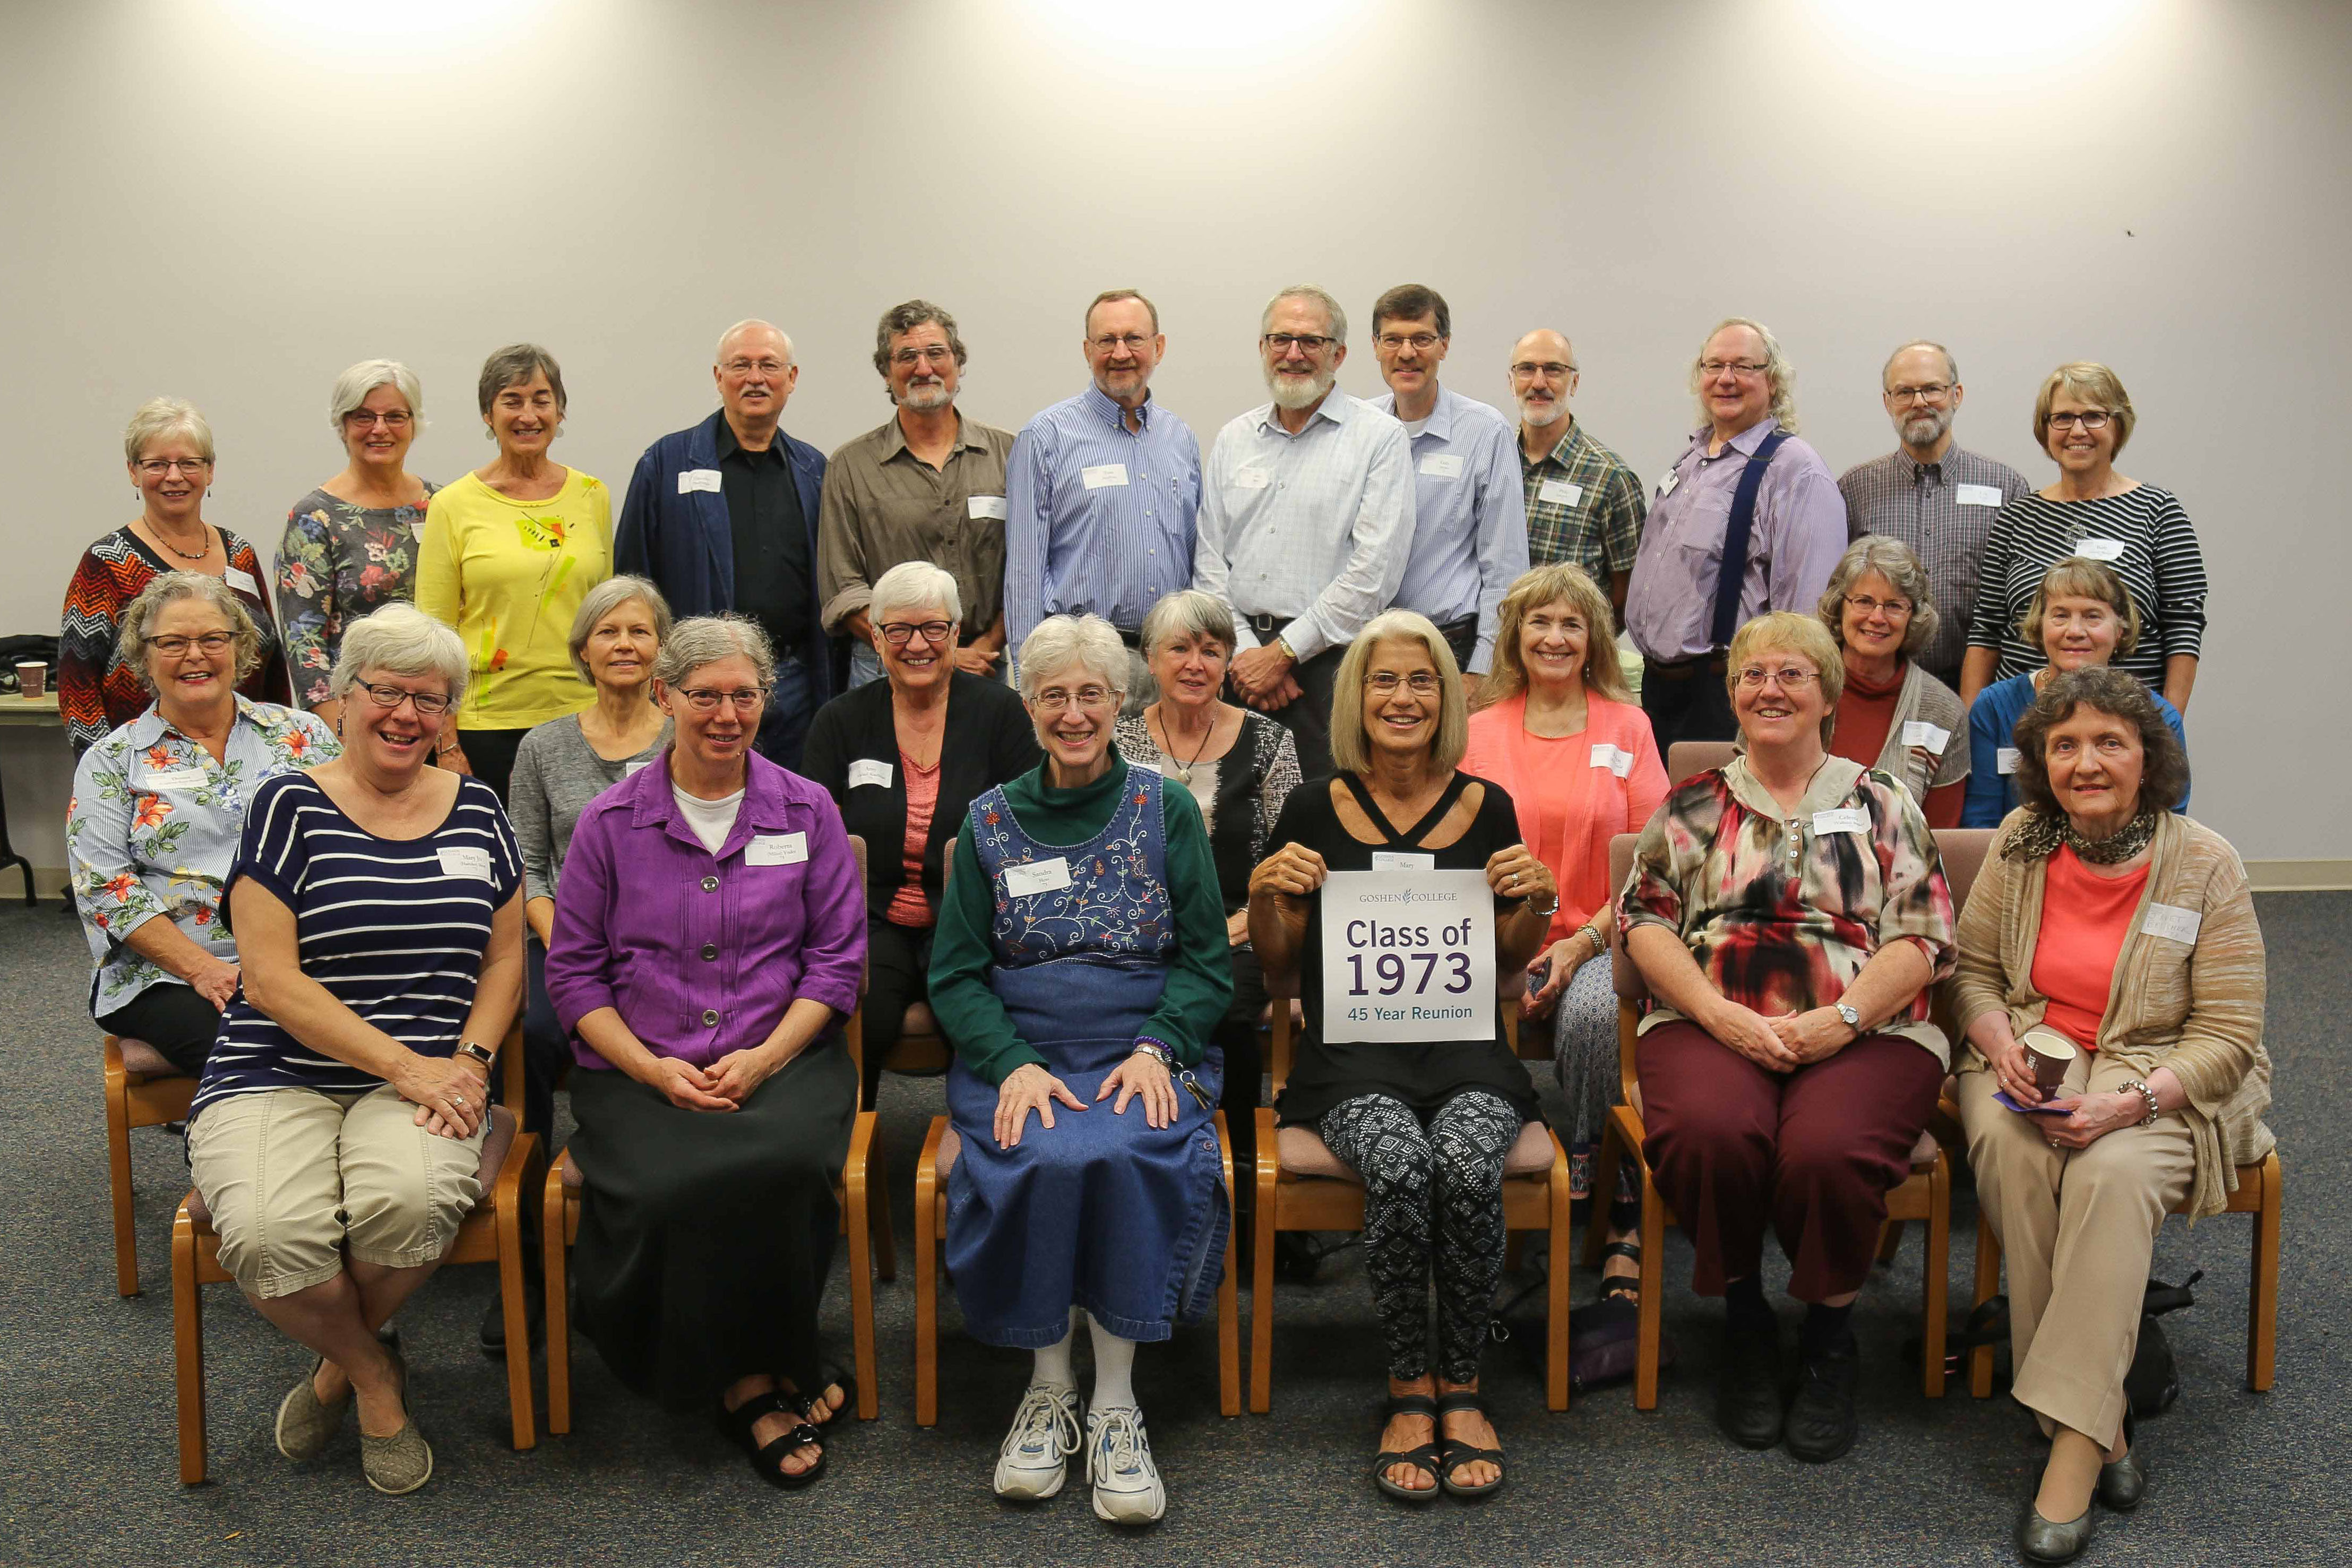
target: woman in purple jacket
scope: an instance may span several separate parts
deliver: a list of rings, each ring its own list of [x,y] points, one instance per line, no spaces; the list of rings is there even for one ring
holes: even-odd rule
[[[656,661],[656,698],[676,724],[665,755],[599,796],[580,816],[559,888],[545,981],[558,1017],[576,1040],[572,1095],[579,1129],[570,1146],[586,1181],[574,1266],[576,1321],[624,1384],[674,1406],[713,1408],[763,1479],[784,1488],[809,1484],[824,1468],[823,1434],[853,1393],[847,1376],[822,1368],[815,1323],[837,1218],[830,1180],[845,1158],[859,1085],[836,1026],[855,1007],[866,949],[864,894],[836,807],[824,791],[751,751],[774,672],[773,653],[755,622],[715,616],[679,622]]]

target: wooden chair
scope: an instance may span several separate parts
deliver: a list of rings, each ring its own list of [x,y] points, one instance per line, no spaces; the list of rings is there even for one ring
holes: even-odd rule
[[[1676,786],[1699,774],[1727,764],[1739,749],[1735,742],[1685,741],[1670,744],[1665,761],[1670,786]]]
[[[1329,1151],[1311,1126],[1276,1127],[1276,1111],[1269,1106],[1257,1108],[1255,1218],[1252,1331],[1251,1409],[1262,1414],[1270,1410],[1276,1235],[1277,1231],[1360,1231],[1364,1221],[1364,1189],[1355,1171]],[[1527,1123],[1507,1157],[1502,1189],[1507,1231],[1547,1230],[1550,1244],[1547,1293],[1546,1401],[1550,1411],[1564,1411],[1569,1404],[1570,1200],[1566,1153],[1548,1126],[1539,1120]],[[1291,1068],[1295,1047],[1286,999],[1297,994],[1295,974],[1286,984],[1268,972],[1266,983],[1273,1006],[1268,1058],[1274,1092],[1278,1099]],[[1548,1058],[1540,1030],[1532,1054],[1517,1028],[1517,998],[1501,998],[1507,1033],[1522,1057]]]
[[[462,1223],[444,1262],[448,1265],[495,1261],[499,1269],[506,1332],[506,1362],[513,1447],[525,1451],[536,1444],[534,1397],[530,1373],[530,1344],[525,1309],[521,1215],[542,1157],[537,1134],[519,1131],[523,1090],[524,1056],[520,1023],[510,1027],[501,1052],[501,1104],[495,1107],[478,1172],[484,1195]],[[173,1236],[173,1280],[181,1481],[189,1486],[206,1479],[207,1461],[201,1286],[232,1280],[218,1262],[218,1240],[201,1194],[192,1189],[177,1209]]]
[[[936,1425],[938,1415],[938,1310],[940,1262],[947,1220],[947,1180],[961,1152],[961,1140],[945,1115],[933,1118],[917,1170],[915,1195],[916,1258],[916,1424],[924,1426]],[[1235,1249],[1233,1228],[1234,1164],[1224,1112],[1213,1112],[1228,1200],[1228,1229],[1223,1279],[1217,1292],[1220,1411],[1228,1417],[1240,1413],[1239,1325]]]
[[[125,1298],[140,1294],[129,1133],[131,1129],[184,1121],[198,1080],[184,1073],[145,1041],[110,1035],[103,1037],[102,1062],[118,1293]]]
[[[1621,1160],[1632,1160],[1641,1175],[1643,1211],[1635,1400],[1637,1409],[1656,1407],[1661,1336],[1664,1227],[1674,1219],[1656,1189],[1643,1151],[1645,1136],[1636,1070],[1636,1029],[1648,990],[1621,941],[1612,951],[1612,975],[1618,996],[1622,1103],[1612,1108],[1596,1165],[1595,1192],[1613,1192]],[[1952,1152],[1958,1141],[1956,1110],[1946,1101],[1914,1150],[1912,1174],[1887,1194],[1887,1233],[1880,1250],[1881,1260],[1891,1257],[1904,1222],[1919,1219],[1927,1226],[1923,1264],[1923,1393],[1931,1399],[1945,1395],[1945,1358],[1932,1351],[1946,1342],[1948,1310],[1948,1255]],[[1991,837],[1990,829],[1950,829],[1935,835],[1957,910],[1964,903]],[[1610,886],[1622,888],[1632,868],[1636,835],[1620,835],[1612,841]],[[1586,1261],[1598,1262],[1606,1229],[1597,1225],[1587,1227]],[[1675,745],[1678,760],[1696,742]]]

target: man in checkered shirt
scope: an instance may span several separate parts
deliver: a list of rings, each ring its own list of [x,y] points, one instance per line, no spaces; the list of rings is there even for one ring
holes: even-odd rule
[[[1541,328],[1528,333],[1516,344],[1508,375],[1517,412],[1530,563],[1537,567],[1564,561],[1580,566],[1607,592],[1622,626],[1627,587],[1647,511],[1642,482],[1616,453],[1591,438],[1570,409],[1580,377],[1571,342],[1559,331]]]

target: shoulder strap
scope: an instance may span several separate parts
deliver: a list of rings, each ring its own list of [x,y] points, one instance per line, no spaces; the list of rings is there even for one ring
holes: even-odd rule
[[[1760,442],[1756,451],[1748,459],[1736,486],[1721,560],[1710,632],[1712,647],[1727,649],[1735,633],[1757,500],[1766,468],[1789,436],[1777,427]]]

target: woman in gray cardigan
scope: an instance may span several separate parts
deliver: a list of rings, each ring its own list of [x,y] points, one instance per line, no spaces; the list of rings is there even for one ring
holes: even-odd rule
[[[1854,540],[1836,566],[1819,605],[1819,615],[1841,650],[1846,672],[1829,753],[1890,774],[1903,784],[1933,828],[1958,826],[1971,765],[1969,733],[1965,711],[1955,692],[1924,669],[1913,656],[1935,637],[1938,617],[1925,568],[1909,545],[1887,536],[1869,534]]]

